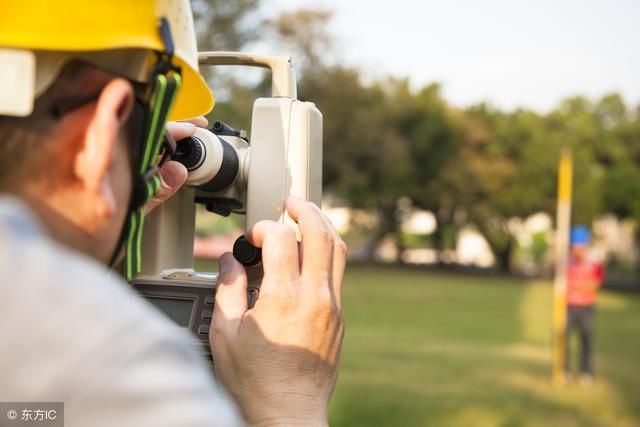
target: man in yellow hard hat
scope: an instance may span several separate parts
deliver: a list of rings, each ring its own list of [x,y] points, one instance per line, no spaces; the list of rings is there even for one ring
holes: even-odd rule
[[[346,248],[326,217],[313,205],[293,198],[288,204],[289,215],[299,223],[303,238],[300,251],[292,228],[264,220],[248,232],[248,238],[263,251],[264,276],[260,300],[253,309],[247,310],[245,270],[228,253],[222,257],[211,337],[218,378],[232,399],[214,382],[205,362],[194,351],[193,338],[136,295],[124,281],[107,274],[104,266],[112,264],[125,246],[127,264],[135,266],[144,213],[173,194],[185,181],[186,169],[166,159],[165,122],[169,119],[186,121],[169,123],[168,130],[176,139],[192,135],[196,125],[207,125],[201,116],[213,107],[213,97],[199,73],[191,12],[188,0],[97,0],[93,2],[34,0],[2,2],[0,18],[0,269],[0,403],[0,425],[28,425],[35,411],[53,423],[63,420],[65,426],[149,426],[326,425],[328,403],[336,381],[343,329],[340,299]],[[42,407],[64,404],[64,414]]]

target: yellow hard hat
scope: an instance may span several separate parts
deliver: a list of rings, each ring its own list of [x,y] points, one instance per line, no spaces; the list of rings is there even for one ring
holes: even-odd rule
[[[168,19],[175,51],[172,61],[182,69],[182,86],[169,119],[174,120],[186,119],[208,113],[213,107],[214,102],[213,95],[199,72],[195,32],[189,0],[93,0],[88,2],[73,0],[0,0],[0,48],[18,51],[22,50],[36,52],[35,61],[49,53],[59,52],[61,56],[68,58],[78,55],[84,59],[93,53],[102,54],[102,64],[108,51],[120,52],[165,51],[165,45],[158,28],[161,17]]]

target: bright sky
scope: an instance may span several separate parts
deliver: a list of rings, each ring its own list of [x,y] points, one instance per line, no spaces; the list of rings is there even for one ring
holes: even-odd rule
[[[443,83],[445,97],[454,104],[462,106],[486,100],[500,107],[509,109],[521,106],[547,111],[565,97],[576,94],[597,98],[610,91],[619,91],[628,103],[640,105],[640,0],[392,0],[264,0],[264,14],[274,14],[281,10],[307,7],[334,10],[334,17],[331,31],[337,38],[340,58],[351,65],[359,64],[369,78],[377,78],[386,75],[409,76],[413,85],[417,86],[435,81]]]

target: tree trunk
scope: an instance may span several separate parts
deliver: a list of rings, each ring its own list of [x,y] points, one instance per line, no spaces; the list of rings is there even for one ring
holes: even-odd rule
[[[500,271],[505,272],[511,272],[511,264],[513,244],[513,239],[509,239],[507,244],[498,249],[493,247],[492,249],[496,258],[496,263]]]
[[[502,272],[511,272],[511,262],[514,243],[514,237],[507,231],[495,231],[493,232],[483,225],[477,225],[481,234],[484,236],[490,247],[496,260],[496,267]]]
[[[436,226],[435,230],[433,234],[433,241],[434,249],[437,255],[437,263],[440,265],[444,263],[440,255],[444,249],[444,224],[441,219],[439,215],[435,215],[436,222]]]
[[[375,231],[373,236],[369,242],[365,251],[365,260],[370,263],[374,262],[376,251],[383,238],[390,233],[396,231],[397,227],[397,221],[395,215],[395,201],[391,203],[379,203],[376,208],[378,219],[377,229]]]
[[[446,249],[455,249],[455,241],[452,248],[450,241],[447,241],[448,232],[452,232],[450,227],[455,227],[451,213],[451,211],[446,211],[440,210],[435,212],[436,228],[433,234],[434,249],[437,255],[437,262],[439,266],[443,266],[445,263],[442,255]]]
[[[396,261],[399,265],[404,265],[406,264],[402,256],[406,250],[406,246],[402,230],[402,225],[394,213],[393,218],[394,225],[393,226],[395,236],[395,240],[396,246],[398,253],[398,257]]]

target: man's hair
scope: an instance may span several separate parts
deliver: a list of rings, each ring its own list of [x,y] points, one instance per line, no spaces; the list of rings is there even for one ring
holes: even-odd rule
[[[80,61],[71,61],[65,65],[52,85],[40,96],[35,100],[33,113],[26,117],[0,116],[0,192],[18,192],[24,182],[40,182],[47,178],[47,171],[52,170],[56,139],[51,136],[59,119],[51,110],[55,102],[68,97],[87,95],[100,90],[113,76],[88,63]]]

